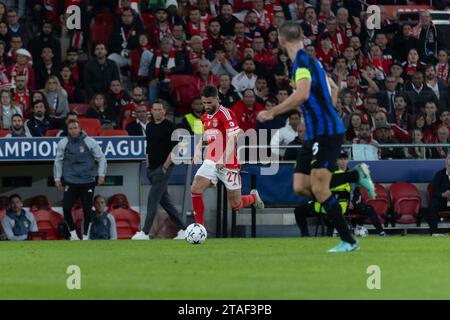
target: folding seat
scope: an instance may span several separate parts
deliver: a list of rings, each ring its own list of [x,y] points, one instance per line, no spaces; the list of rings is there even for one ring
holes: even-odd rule
[[[106,130],[101,130],[100,134],[98,135],[103,136],[128,136],[128,132],[125,130],[118,130],[108,129]]]
[[[90,30],[90,34],[91,40],[94,45],[101,43],[108,45],[110,34],[112,33],[113,25],[112,27],[113,18],[111,14],[107,13],[102,13],[96,15],[94,23],[91,26]]]
[[[82,239],[82,225],[84,217],[84,212],[79,199],[78,199],[71,211],[72,216],[74,223],[76,227],[76,231],[79,238]]]
[[[89,104],[83,104],[71,103],[73,104],[69,104],[69,107],[70,111],[77,112],[79,116],[84,116],[89,108]]]
[[[127,125],[132,122],[136,120],[136,118],[134,117],[127,117],[122,120],[122,130],[126,130]]]
[[[421,201],[420,194],[416,186],[412,184],[403,182],[399,182],[391,184],[390,193],[390,197],[392,202],[393,216],[395,223],[405,224],[410,223],[415,223],[420,226],[420,216],[419,216]]]
[[[169,78],[171,82],[170,85],[170,90],[173,101],[175,105],[176,113],[178,114],[182,114],[186,113],[191,112],[191,104],[194,98],[191,88],[191,83],[193,80],[193,76],[187,75],[170,75]]]
[[[43,209],[42,210],[38,210],[32,212],[36,220],[39,232],[44,232],[47,234],[46,239],[49,240],[58,240],[62,239],[59,232],[60,225],[64,223],[63,217],[58,213],[50,209]]]
[[[141,16],[142,23],[145,31],[147,31],[151,29],[151,28],[154,24],[156,20],[156,18],[154,14],[149,12],[147,13],[142,13]]]
[[[388,193],[386,189],[382,184],[377,183],[375,184],[376,198],[374,199],[369,199],[366,189],[360,188],[362,200],[365,204],[371,205],[374,209],[381,223],[384,224],[388,221],[389,201],[389,197]],[[367,218],[363,223],[371,224],[370,219]]]
[[[114,217],[116,222],[117,232],[118,239],[130,239],[136,232],[140,230],[140,214],[130,208],[122,208],[118,207],[118,208],[110,210],[110,214]]]
[[[8,130],[0,130],[0,137],[4,137],[10,133],[10,131]]]
[[[47,130],[47,132],[45,134],[46,137],[56,137],[56,136],[60,130],[58,129],[50,129],[52,130]]]
[[[431,203],[432,193],[432,183],[429,183],[427,186],[427,197],[428,205],[432,204]],[[438,213],[441,218],[450,218],[450,211],[439,211],[439,213]]]
[[[78,120],[82,129],[90,136],[97,136],[100,134],[101,128],[101,124],[99,120],[98,119],[86,118],[81,118],[81,116]]]
[[[108,199],[108,206],[109,210],[117,209],[118,208],[123,208],[125,209],[130,208],[128,200],[125,194],[115,194]]]

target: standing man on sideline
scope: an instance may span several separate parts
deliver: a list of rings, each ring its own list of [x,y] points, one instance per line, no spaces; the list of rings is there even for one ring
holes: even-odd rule
[[[91,221],[93,200],[94,191],[96,183],[95,179],[96,173],[96,160],[99,164],[97,173],[98,177],[97,185],[104,184],[107,166],[106,158],[98,143],[81,131],[79,122],[76,120],[70,120],[67,124],[67,128],[68,136],[60,140],[58,144],[54,166],[54,172],[55,186],[61,191],[63,186],[60,178],[64,178],[65,185],[63,201],[63,207],[64,217],[70,230],[71,240],[79,240],[73,220],[71,210],[79,196],[80,196],[84,214],[83,235],[83,240],[88,240],[88,229]]]
[[[338,87],[327,75],[321,63],[316,59],[311,58],[305,51],[303,41],[304,37],[303,32],[299,24],[292,22],[286,22],[279,28],[279,42],[281,47],[285,49],[293,65],[292,73],[296,91],[280,104],[268,111],[263,111],[258,114],[258,120],[264,122],[272,119],[278,115],[301,107],[305,118],[306,130],[305,143],[297,159],[297,164],[294,177],[294,191],[302,195],[313,196],[322,206],[330,217],[341,238],[341,243],[327,252],[347,252],[359,250],[359,244],[353,237],[342,214],[342,209],[330,189],[345,182],[357,182],[367,188],[372,199],[375,192],[368,167],[365,163],[356,167],[354,172],[343,173],[339,175],[346,178],[333,185],[332,177],[340,151],[344,136],[345,129],[334,107],[337,101]]]
[[[143,229],[135,234],[131,240],[149,240],[149,234],[155,217],[157,212],[158,204],[160,204],[169,215],[171,219],[179,229],[178,236],[174,239],[185,239],[185,234],[186,224],[181,220],[180,215],[171,200],[168,191],[168,182],[173,169],[172,152],[177,143],[172,140],[172,134],[175,129],[174,124],[165,118],[168,106],[166,101],[159,99],[153,103],[151,112],[153,117],[153,121],[147,125],[146,133],[147,147],[147,175],[150,181],[151,185],[148,197],[147,213]]]

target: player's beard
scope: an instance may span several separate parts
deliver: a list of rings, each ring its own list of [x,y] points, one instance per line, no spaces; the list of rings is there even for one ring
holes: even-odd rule
[[[216,106],[212,106],[211,110],[207,110],[205,107],[205,112],[210,115],[212,115],[217,112],[217,111],[219,107],[217,104]]]

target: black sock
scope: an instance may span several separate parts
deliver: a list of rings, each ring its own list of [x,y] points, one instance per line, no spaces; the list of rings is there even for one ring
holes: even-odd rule
[[[332,217],[335,227],[339,233],[341,240],[353,244],[356,242],[353,238],[351,234],[347,224],[343,216],[341,207],[334,196],[332,194],[326,201],[322,203],[323,208],[324,208],[330,217]]]
[[[358,172],[354,171],[347,171],[349,172],[333,174],[332,177],[330,184],[330,189],[331,189],[346,183],[354,183],[358,182],[359,178],[359,176]]]

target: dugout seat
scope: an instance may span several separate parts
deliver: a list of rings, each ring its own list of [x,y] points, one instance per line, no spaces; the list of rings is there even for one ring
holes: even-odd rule
[[[391,184],[390,193],[390,197],[392,202],[393,216],[393,222],[402,224],[415,223],[420,227],[420,214],[419,216],[421,200],[420,194],[417,188],[414,184],[401,182]]]
[[[429,206],[431,204],[432,192],[432,183],[429,183],[427,186],[427,200]],[[450,218],[450,211],[439,211],[439,213],[438,213],[441,218]]]
[[[47,197],[48,196],[42,195],[37,195],[31,199],[31,205],[30,209],[32,212],[40,210],[50,210],[51,208],[51,206]]]
[[[128,136],[128,132],[125,130],[120,130],[108,129],[104,129],[106,130],[101,130],[99,136],[111,136],[109,137],[118,136]]]
[[[79,238],[82,239],[82,228],[84,216],[84,212],[79,199],[78,200],[74,206],[73,207],[71,211],[72,216],[74,223],[76,227],[76,231]]]
[[[194,77],[189,75],[169,75],[170,82],[170,92],[174,102],[175,108],[177,114],[182,114],[186,113],[191,112],[191,104],[194,98],[193,94],[191,91],[191,83],[194,79]]]
[[[10,133],[10,131],[8,130],[0,130],[0,137],[4,137]]]
[[[72,103],[68,105],[70,106],[69,107],[70,111],[78,113],[79,116],[84,116],[87,112],[89,108],[89,104],[82,104]]]
[[[52,130],[47,130],[45,134],[46,137],[56,137],[56,136],[60,130],[58,129],[50,129]]]
[[[375,183],[375,187],[376,197],[375,199],[369,199],[366,189],[360,188],[361,195],[363,203],[370,205],[373,207],[381,223],[384,224],[388,221],[389,200],[389,196],[388,192],[384,186],[378,183]],[[368,224],[372,223],[368,217],[364,222],[364,223]]]
[[[140,214],[137,212],[129,208],[118,208],[110,210],[110,214],[115,218],[117,230],[117,235],[118,239],[131,239],[134,234],[140,230]]]
[[[64,219],[63,219],[62,215],[50,209],[45,210],[38,210],[32,212],[36,220],[39,232],[45,232],[47,235],[46,240],[59,240],[63,238],[59,234],[59,225],[64,223]]]
[[[108,205],[109,210],[113,210],[118,208],[122,208],[126,209],[130,208],[128,200],[125,194],[115,194],[109,198],[107,205]]]
[[[85,131],[88,136],[97,136],[100,134],[101,130],[101,124],[99,120],[98,119],[88,118],[79,118],[78,120],[82,129]]]

